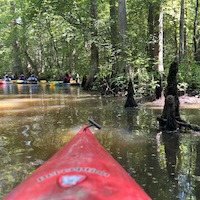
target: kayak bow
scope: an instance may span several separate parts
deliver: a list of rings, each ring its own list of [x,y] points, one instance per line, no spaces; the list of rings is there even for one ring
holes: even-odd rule
[[[39,167],[36,171],[20,184],[3,199],[6,200],[149,200],[150,198],[136,182],[104,148],[98,141],[87,126],[84,126],[74,137],[71,141],[67,144],[53,156],[43,165]]]

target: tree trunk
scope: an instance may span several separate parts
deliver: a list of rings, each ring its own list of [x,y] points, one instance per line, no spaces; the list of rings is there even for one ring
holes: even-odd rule
[[[116,0],[109,0],[110,8],[110,21],[111,37],[112,51],[112,55],[111,59],[112,63],[112,72],[113,76],[115,76],[119,69],[118,68],[118,55],[117,51],[118,39],[117,34],[118,36],[117,21],[117,15],[116,4]]]
[[[122,39],[126,36],[127,32],[127,26],[126,11],[126,4],[125,0],[118,0],[119,12],[119,23],[120,31],[120,35]]]
[[[46,20],[47,28],[48,31],[50,36],[51,49],[50,50],[51,52],[54,65],[56,65],[57,68],[60,68],[60,66],[58,54],[59,54],[58,51],[57,45],[55,41],[56,41],[52,32],[51,23],[51,22]]]
[[[26,31],[27,27],[26,20],[24,16],[22,16],[22,21],[21,25],[23,29],[22,34],[22,44],[21,51],[25,53],[22,54],[25,55],[26,60],[25,60],[26,62],[25,63],[27,67],[28,63],[31,67],[29,70],[28,67],[24,68],[24,73],[29,76],[30,76],[33,72],[35,76],[38,76],[38,66],[33,60],[32,58],[31,60],[31,57],[28,52],[27,37]],[[21,1],[20,2],[20,6],[23,11],[23,5]]]
[[[91,0],[90,4],[91,4],[90,10],[91,22],[91,35],[93,39],[91,46],[91,62],[90,73],[86,83],[84,89],[88,89],[87,90],[91,88],[94,81],[95,75],[98,73],[99,69],[99,53],[97,45],[95,40],[98,34],[97,35],[97,30],[95,24],[97,20],[98,13],[97,12],[97,1],[95,0]]]
[[[173,30],[174,40],[175,52],[177,56],[179,54],[178,39],[178,31],[177,33],[178,28],[178,24],[176,18],[177,17],[173,17],[173,21],[174,29]],[[175,16],[177,13],[175,7],[174,10]]]
[[[159,76],[158,84],[160,85],[156,86],[156,98],[158,99],[163,96],[163,75],[164,71],[163,60],[163,10],[161,5],[161,8],[159,20],[159,44],[158,61],[158,71],[160,78]]]
[[[137,104],[135,100],[133,94],[134,96],[134,91],[132,82],[130,79],[128,86],[128,91],[127,98],[126,102],[124,106],[125,108],[128,107],[137,107]]]
[[[195,62],[196,60],[199,64],[200,62],[200,39],[198,25],[199,25],[198,21],[199,15],[198,9],[199,11],[199,0],[196,0],[195,14],[194,23],[194,29],[193,27],[194,31],[193,33],[194,49],[194,56]]]
[[[13,63],[14,61],[13,70],[13,74],[16,76],[18,76],[23,73],[22,62],[21,63],[20,50],[20,45],[18,41],[17,34],[18,36],[17,23],[16,19],[13,19],[12,23],[11,24],[12,31],[13,45]],[[15,15],[15,4],[12,0],[12,2],[10,2],[11,8],[11,13],[14,17]]]
[[[150,72],[153,71],[157,70],[157,74],[159,75],[155,77],[155,79],[159,85],[159,86],[156,87],[156,91],[155,91],[157,99],[161,97],[162,95],[162,78],[164,69],[163,64],[163,13],[162,4],[158,3],[151,3],[149,4],[148,23],[148,36],[149,44],[148,48],[149,60],[149,66],[147,70]]]
[[[168,132],[173,132],[177,131],[177,128],[185,127],[190,129],[194,131],[200,131],[200,127],[196,125],[192,125],[181,119],[179,109],[180,104],[178,96],[177,79],[176,74],[177,76],[178,68],[178,62],[173,62],[170,67],[170,68],[167,81],[167,85],[165,95],[165,103],[163,111],[161,117],[157,117],[157,119],[159,122],[160,128],[167,131]]]
[[[147,36],[149,41],[148,52],[150,58],[149,63],[150,66],[148,67],[151,69],[153,69],[154,58],[153,47],[153,40],[154,30],[153,23],[154,25],[153,20],[153,5],[150,3],[148,10],[149,11],[148,14],[148,36]]]
[[[149,65],[149,71],[151,71],[156,69],[156,71],[158,67],[157,62],[158,64],[159,44],[159,27],[160,9],[160,3],[151,3],[149,4],[148,21],[148,41],[149,39],[148,53],[150,58]]]
[[[170,67],[167,81],[167,85],[165,93],[165,103],[161,118],[158,118],[160,125],[161,128],[165,128],[165,130],[170,131],[176,131],[178,126],[177,121],[177,120],[181,121],[179,110],[179,106],[180,104],[178,96],[177,81],[178,64],[177,62],[173,62]]]
[[[23,73],[22,65],[20,55],[20,49],[19,44],[17,38],[15,38],[13,42],[13,52],[14,58],[12,59],[14,59],[13,74],[16,74],[14,75],[18,76]]]
[[[33,69],[33,72],[35,76],[38,76],[38,70],[37,66],[31,58],[26,49],[25,54],[27,59],[29,63]],[[31,75],[31,74],[30,73],[30,75]]]
[[[155,9],[154,13],[155,11],[154,20],[154,61],[155,61],[154,65],[155,70],[158,70],[159,49],[159,28],[160,22],[159,24],[160,14],[160,4],[155,4]]]
[[[185,0],[181,0],[181,7],[180,22],[180,36],[179,51],[179,62],[182,62],[184,60],[185,54],[185,27],[184,29],[185,23]]]
[[[163,59],[163,10],[161,6],[161,8],[159,20],[159,45],[158,60],[158,70],[161,74],[162,73],[164,72]]]
[[[126,1],[124,0],[118,0],[118,4],[119,20],[119,29],[120,35],[121,51],[121,60],[120,64],[121,68],[120,72],[125,72],[123,73],[128,74],[129,72],[128,67],[127,69],[126,56],[126,49],[125,49],[127,42],[127,26],[126,9]]]
[[[180,104],[178,96],[177,80],[177,76],[176,78],[178,71],[178,64],[177,62],[173,62],[170,67],[168,76],[167,81],[167,85],[165,94],[165,98],[169,95],[170,95],[174,96],[175,100],[175,116],[176,118],[180,118],[179,107]],[[167,111],[166,113],[165,108],[164,106],[163,115],[162,113],[163,118],[167,119]]]

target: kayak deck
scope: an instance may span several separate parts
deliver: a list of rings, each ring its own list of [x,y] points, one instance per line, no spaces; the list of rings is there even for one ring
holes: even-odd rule
[[[94,136],[88,127],[84,126],[75,136],[74,138],[52,157],[43,165],[40,167],[31,175],[14,189],[4,200],[71,200],[116,200],[120,199],[127,200],[148,200],[150,198],[133,179],[103,147]]]

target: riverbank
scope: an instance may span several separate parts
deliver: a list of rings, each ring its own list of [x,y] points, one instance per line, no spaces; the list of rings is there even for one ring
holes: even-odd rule
[[[180,107],[185,108],[189,108],[200,109],[200,98],[198,97],[193,96],[189,96],[186,94],[179,97],[180,104]],[[145,105],[151,106],[155,107],[153,106],[163,107],[165,102],[165,98],[164,97],[160,97],[162,98],[155,100],[151,102],[146,102]]]

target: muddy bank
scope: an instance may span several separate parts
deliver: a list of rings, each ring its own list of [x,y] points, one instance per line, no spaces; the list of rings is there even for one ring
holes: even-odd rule
[[[200,109],[200,98],[192,96],[184,95],[179,97],[180,105],[181,108],[189,108]],[[163,97],[160,98],[160,99],[150,102],[146,102],[145,105],[156,107],[163,107],[165,102],[165,98]]]

